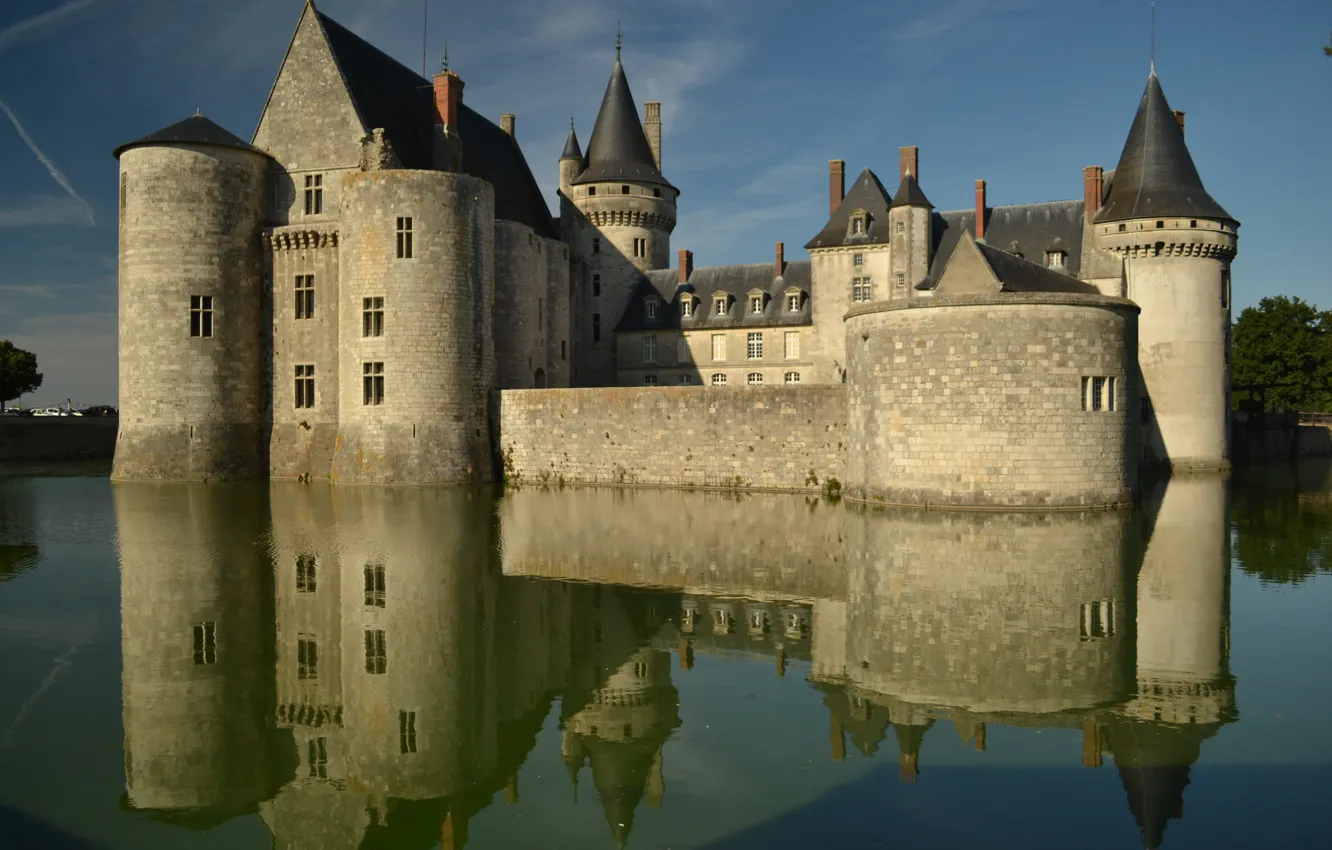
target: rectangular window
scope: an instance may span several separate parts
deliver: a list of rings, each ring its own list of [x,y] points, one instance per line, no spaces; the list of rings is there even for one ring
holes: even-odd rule
[[[904,233],[905,229],[905,225],[903,221],[898,221],[895,225],[895,232],[899,234]]]
[[[899,272],[894,274],[894,288],[901,289],[905,287],[905,273]]]
[[[313,636],[301,635],[298,639],[298,680],[305,680],[317,679],[318,673],[318,656],[317,643]]]
[[[800,355],[799,336],[799,332],[793,331],[784,332],[784,355],[786,359],[798,359]]]
[[[763,298],[760,296],[751,297],[751,313],[757,314],[763,312]]]
[[[1095,376],[1081,378],[1082,390],[1082,409],[1086,411],[1114,411],[1116,407],[1116,379],[1112,376],[1103,377]]]
[[[691,375],[687,373],[683,373],[678,376],[678,383],[683,386],[686,385],[692,385],[693,381]]]
[[[211,338],[213,334],[213,297],[209,295],[191,295],[190,300],[190,337]]]
[[[754,372],[747,375],[747,386],[758,386],[763,384],[763,378],[761,373]]]
[[[1056,250],[1046,252],[1046,263],[1048,268],[1062,268],[1064,265],[1064,252]]]
[[[1080,639],[1087,640],[1099,638],[1113,637],[1115,633],[1114,622],[1114,599],[1105,599],[1081,604],[1080,609]]]
[[[365,362],[363,366],[363,404],[367,406],[375,406],[382,405],[384,400],[384,362]]]
[[[1222,309],[1229,309],[1231,284],[1231,275],[1229,270],[1223,270],[1222,275],[1220,294],[1220,300]]]
[[[591,197],[596,195],[596,186],[590,186],[587,190],[587,196]]]
[[[633,253],[634,257],[647,257],[647,239],[643,237],[633,239]]]
[[[644,376],[644,385],[649,386],[658,386],[658,376],[653,374],[649,374]]]
[[[871,283],[870,278],[864,277],[859,278],[853,278],[852,285],[852,302],[867,302],[871,300]]]
[[[711,377],[711,385],[715,387],[720,386],[725,386],[727,382],[727,376],[722,373],[714,373]]]
[[[677,338],[677,363],[690,363],[692,360],[692,355],[687,338],[683,336]]]
[[[592,242],[592,254],[600,254],[601,241],[600,238],[594,238]],[[589,190],[589,194],[595,194],[595,186]]]
[[[295,365],[295,407],[299,409],[306,408],[314,408],[315,402],[314,365]]]
[[[384,332],[384,297],[369,297],[363,299],[363,337],[367,338],[374,337],[382,337]]]
[[[416,716],[416,712],[399,711],[400,739],[400,750],[402,754],[409,754],[417,752]]]
[[[853,256],[853,266],[859,267],[863,265],[863,254],[859,253],[855,253]]]
[[[314,275],[296,275],[295,280],[295,318],[299,320],[312,318],[314,313]]]
[[[763,337],[761,332],[747,333],[747,355],[748,359],[753,360],[762,359],[763,355]]]
[[[657,313],[658,305],[656,301],[649,301],[645,303],[646,313],[646,319],[657,319]]]
[[[788,385],[800,383],[800,373],[793,371],[784,373],[784,383]]]
[[[365,629],[365,671],[370,674],[385,674],[387,666],[386,637],[384,630],[377,630]]]
[[[307,553],[296,556],[296,584],[298,593],[315,593],[317,588],[317,560],[315,555]]]
[[[787,295],[787,308],[789,312],[798,312],[800,309],[800,296],[795,294]]]
[[[119,203],[121,213],[125,211],[127,203],[127,173],[122,172],[120,182],[120,194]]]
[[[680,309],[682,317],[690,317],[693,313],[693,306],[692,299],[685,298],[680,301]]]
[[[318,174],[304,176],[304,206],[306,215],[318,215],[323,213],[323,174]]]
[[[545,316],[544,311],[544,299],[540,298],[538,300],[538,327],[539,331],[544,331],[544,320]]]
[[[310,778],[324,779],[328,778],[327,765],[328,759],[326,738],[322,737],[309,739],[307,751],[307,760],[309,767],[309,774]]]
[[[727,298],[723,297],[719,297],[715,299],[715,313],[719,316],[724,316],[727,312]]]
[[[195,665],[204,665],[217,663],[217,645],[216,624],[212,622],[204,622],[193,626],[193,661]]]
[[[599,297],[601,290],[601,278],[600,274],[592,274],[592,293],[593,297]]]
[[[592,334],[593,342],[599,342],[601,338],[601,319],[600,314],[593,314],[592,321]]]
[[[726,339],[725,335],[719,334],[714,334],[711,338],[712,361],[722,361],[726,360]]]
[[[647,364],[655,364],[657,361],[657,338],[653,335],[648,335],[643,338],[643,362]]]
[[[396,231],[397,247],[397,259],[408,259],[413,258],[413,217],[397,217]]]
[[[386,569],[383,564],[375,563],[367,563],[364,569],[364,606],[384,608],[386,604]]]
[[[567,359],[567,341],[561,340],[560,344],[561,348],[561,360],[563,361]]]
[[[630,187],[627,185],[621,185],[622,195],[630,195]]]

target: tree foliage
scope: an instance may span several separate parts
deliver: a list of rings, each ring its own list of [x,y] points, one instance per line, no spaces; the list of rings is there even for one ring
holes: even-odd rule
[[[1237,386],[1266,385],[1265,398],[1268,411],[1332,411],[1332,311],[1322,311],[1296,297],[1278,296],[1262,299],[1258,306],[1244,309],[1234,324],[1232,334],[1232,381]],[[1236,392],[1236,402],[1249,396],[1245,393]]]
[[[1321,574],[1332,574],[1332,467],[1326,459],[1307,459],[1298,466],[1275,465],[1246,471],[1232,480],[1231,514],[1235,559],[1242,570],[1266,583],[1299,584]]]
[[[37,370],[37,357],[32,353],[16,347],[8,340],[0,340],[0,410],[3,410],[5,403],[35,390],[41,386],[43,377]]]

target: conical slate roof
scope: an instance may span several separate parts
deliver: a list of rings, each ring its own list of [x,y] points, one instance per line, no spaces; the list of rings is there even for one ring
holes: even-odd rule
[[[584,162],[582,151],[571,120],[570,130],[562,153],[560,159],[575,159],[580,162]]]
[[[1095,222],[1104,223],[1138,218],[1197,217],[1236,221],[1206,191],[1185,143],[1184,135],[1169,106],[1157,77],[1153,71],[1149,79],[1114,175],[1105,203],[1094,218]]]
[[[805,249],[833,247],[849,244],[886,244],[890,237],[887,214],[892,198],[872,170],[866,168],[861,173],[821,231],[805,245]],[[850,216],[855,210],[865,210],[871,220],[865,234],[849,238],[847,233]]]
[[[930,208],[934,206],[924,194],[913,174],[907,172],[901,182],[898,190],[891,205],[892,208],[915,206]]]
[[[624,73],[617,49],[617,55],[587,149],[588,168],[572,182],[576,184],[621,180],[652,183],[673,188],[657,168]]]
[[[245,142],[199,113],[137,140],[122,145],[113,150],[113,155],[118,159],[124,151],[137,147],[151,145],[177,145],[184,144],[205,145],[251,151],[265,156],[269,156],[266,152]]]

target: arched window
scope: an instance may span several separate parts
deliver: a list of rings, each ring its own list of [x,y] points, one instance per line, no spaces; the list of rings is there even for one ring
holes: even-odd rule
[[[747,386],[758,386],[763,384],[763,377],[761,373],[755,372],[747,374]]]
[[[788,385],[800,383],[800,376],[799,372],[793,371],[785,372],[784,379],[784,383]]]
[[[727,382],[727,376],[723,373],[713,373],[710,380],[712,386],[725,386]]]

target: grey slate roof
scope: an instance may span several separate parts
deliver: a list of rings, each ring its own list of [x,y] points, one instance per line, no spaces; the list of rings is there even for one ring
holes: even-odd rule
[[[1136,218],[1191,216],[1236,221],[1206,191],[1185,142],[1184,135],[1171,111],[1154,71],[1150,76],[1119,161],[1106,202],[1093,219],[1097,222],[1113,222]]]
[[[1097,288],[1076,278],[998,249],[982,241],[977,241],[976,246],[1006,292],[1074,292],[1098,294]]]
[[[316,12],[355,107],[367,129],[383,128],[404,169],[431,169],[433,165],[434,111],[433,82],[410,70],[323,13]],[[516,140],[502,129],[464,104],[460,110],[458,130],[463,142],[463,172],[491,183],[495,190],[495,218],[526,224],[543,237],[552,238],[551,214]]]
[[[686,284],[678,284],[678,269],[648,271],[638,286],[615,331],[688,330],[807,325],[811,323],[810,308],[812,296],[810,261],[787,261],[782,276],[776,276],[774,262],[694,268]],[[786,311],[785,291],[793,286],[805,292],[799,312]],[[749,312],[749,292],[759,290],[766,294],[763,313]],[[723,317],[715,314],[713,296],[720,290],[729,295],[729,310]],[[680,306],[681,296],[689,292],[698,299],[693,314],[688,317],[681,316]],[[646,318],[646,299],[653,295],[662,300],[656,319]]]
[[[835,247],[851,245],[887,244],[891,237],[887,213],[892,202],[892,198],[874,173],[866,167],[861,173],[821,231],[805,245],[806,249]],[[870,215],[867,231],[864,235],[848,236],[848,226],[852,212],[859,209],[865,211]]]
[[[562,153],[560,159],[576,159],[586,167],[586,163],[571,120],[570,130]]]
[[[602,181],[627,180],[650,183],[674,188],[658,170],[626,79],[617,49],[617,55],[589,143],[587,153],[588,167],[573,182],[577,184]]]
[[[1070,200],[1008,206],[992,207],[987,210],[985,243],[1006,253],[1017,254],[1043,265],[1046,251],[1059,250],[1066,252],[1064,272],[1077,279],[1080,272],[1084,210],[1084,202]],[[934,288],[963,231],[975,235],[975,210],[961,210],[933,214],[933,253],[928,278],[915,286],[922,290]]]
[[[132,142],[122,144],[113,151],[113,156],[117,158],[125,151],[131,148],[150,145],[193,144],[246,150],[268,156],[266,152],[244,141],[202,115],[194,115]]]
[[[921,206],[933,209],[933,205],[928,199],[921,189],[914,175],[908,172],[903,178],[891,206],[893,208],[912,206]]]

